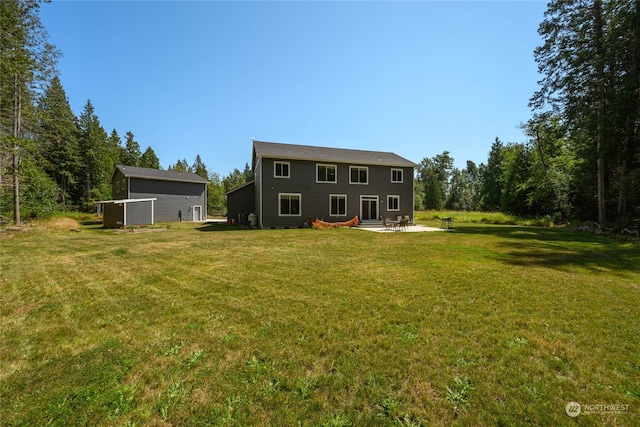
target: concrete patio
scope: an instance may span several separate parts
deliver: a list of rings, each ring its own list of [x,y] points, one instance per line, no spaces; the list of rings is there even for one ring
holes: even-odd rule
[[[420,225],[412,225],[401,228],[386,228],[382,226],[378,227],[357,227],[358,229],[370,231],[387,233],[406,232],[424,232],[447,231],[452,231],[452,229],[439,228],[431,227]]]

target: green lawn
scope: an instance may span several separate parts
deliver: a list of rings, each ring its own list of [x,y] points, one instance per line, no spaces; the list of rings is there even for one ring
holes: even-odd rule
[[[353,229],[239,230],[225,225],[171,224],[165,232],[117,233],[88,222],[76,232],[46,226],[0,233],[0,425],[174,425],[291,426],[608,425],[631,426],[640,424],[640,250],[637,244],[561,229],[455,222],[453,232],[411,233],[376,233]],[[576,418],[568,417],[564,408],[571,400],[581,404],[584,412]],[[594,405],[617,404],[618,414]],[[422,218],[425,225],[439,226],[439,220]]]

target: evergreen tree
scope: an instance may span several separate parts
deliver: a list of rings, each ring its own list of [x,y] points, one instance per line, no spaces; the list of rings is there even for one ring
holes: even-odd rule
[[[147,168],[160,169],[160,162],[154,151],[150,146],[145,151],[140,158],[139,166]]]
[[[113,129],[107,141],[108,148],[110,152],[114,153],[115,164],[123,164],[124,153],[124,149],[122,146],[122,142],[120,137],[116,129]]]
[[[619,9],[616,14],[620,23],[612,27],[612,38],[615,43],[614,50],[616,54],[613,63],[618,65],[615,70],[617,85],[617,92],[613,96],[617,119],[616,128],[620,130],[619,135],[618,163],[617,186],[618,193],[617,214],[622,219],[634,214],[640,216],[640,133],[638,123],[640,123],[640,1],[619,1]],[[631,208],[632,204],[636,206],[635,213]]]
[[[79,133],[77,125],[77,119],[72,111],[59,78],[55,77],[41,99],[39,105],[40,118],[38,133],[39,148],[44,162],[44,170],[54,180],[58,188],[60,202],[64,208],[70,202],[69,195],[77,195],[76,187],[78,174],[82,168],[79,146]]]
[[[33,218],[46,218],[50,216],[58,210],[57,198],[58,192],[58,188],[56,184],[38,164],[38,160],[30,156],[24,158],[21,164],[23,183],[20,187],[20,193],[21,205],[26,217]]]
[[[197,155],[194,163],[192,167],[193,172],[197,175],[205,179],[208,179],[208,173],[206,165],[204,163],[199,155]]]
[[[245,167],[243,173],[245,181],[246,182],[250,182],[254,180],[255,178],[254,173],[251,169],[248,163],[245,163]]]
[[[225,193],[241,186],[247,183],[245,174],[235,167],[234,170],[228,175],[224,177],[222,181],[223,187]]]
[[[185,158],[182,160],[178,160],[175,165],[169,165],[168,170],[170,170],[180,172],[193,172],[193,170],[189,165]]]
[[[139,143],[134,139],[134,135],[130,130],[126,134],[126,138],[125,147],[123,153],[122,164],[129,166],[139,166],[141,155],[142,157],[141,149]]]
[[[81,173],[81,177],[85,190],[84,194],[85,208],[88,209],[92,208],[94,201],[101,199],[109,199],[111,196],[111,190],[110,179],[114,169],[117,156],[108,142],[107,134],[101,124],[89,99],[79,119],[81,156],[84,163],[84,167]]]
[[[498,211],[501,206],[501,201],[503,186],[502,177],[503,179],[503,166],[502,162],[504,146],[497,136],[489,153],[487,164],[479,170],[481,183],[480,192],[480,209],[487,211]]]
[[[15,224],[21,223],[20,206],[20,189],[19,168],[21,156],[28,156],[33,147],[30,140],[36,125],[33,104],[35,93],[47,83],[56,72],[56,63],[60,53],[47,41],[48,36],[39,18],[39,2],[35,0],[2,0],[0,4],[0,77],[0,141],[0,184],[4,184],[4,173],[9,169],[13,186],[13,215]]]
[[[581,146],[576,150],[592,170],[584,170],[582,179],[594,177],[591,183],[599,222],[604,223],[615,206],[620,217],[627,215],[629,202],[638,203],[638,196],[634,196],[633,169],[638,166],[635,159],[639,148],[637,126],[640,116],[640,2],[627,0],[554,0],[549,3],[545,17],[539,28],[544,44],[535,50],[535,58],[541,74],[540,89],[532,96],[531,105],[538,113],[550,109],[561,117],[572,142]]]

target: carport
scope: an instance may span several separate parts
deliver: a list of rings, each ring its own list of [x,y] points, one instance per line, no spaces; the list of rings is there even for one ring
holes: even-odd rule
[[[144,199],[127,199],[103,201],[97,202],[102,213],[103,219],[103,226],[107,228],[118,228],[136,225],[154,225],[154,203],[158,198],[146,198]]]

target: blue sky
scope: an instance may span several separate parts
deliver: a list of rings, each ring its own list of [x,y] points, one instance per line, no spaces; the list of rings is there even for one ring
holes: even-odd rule
[[[183,158],[192,163],[198,153],[210,170],[223,176],[251,161],[251,137],[264,141],[394,152],[417,163],[448,150],[460,169],[470,160],[484,163],[496,135],[504,142],[526,142],[519,125],[532,117],[527,102],[537,87],[538,74],[532,51],[541,43],[537,30],[547,4],[542,1],[349,1],[73,1],[55,0],[42,6],[40,15],[51,42],[64,54],[59,63],[60,77],[73,111],[79,116],[89,98],[106,132],[116,129],[124,141],[125,132],[132,131],[143,150],[151,145],[165,168]]]

